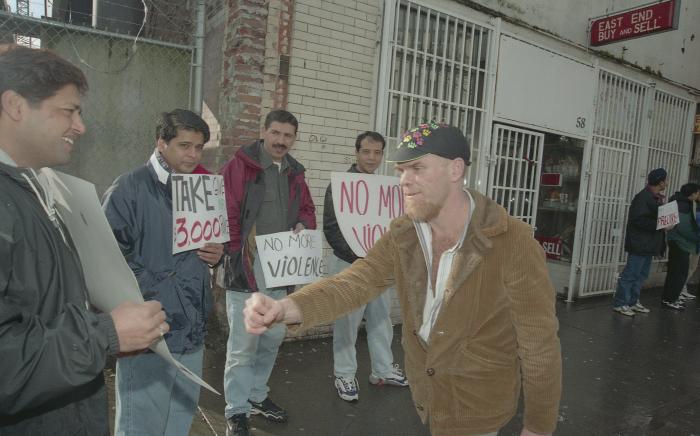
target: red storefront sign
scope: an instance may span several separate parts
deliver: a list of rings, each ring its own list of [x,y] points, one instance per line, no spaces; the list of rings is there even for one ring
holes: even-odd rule
[[[595,19],[591,22],[590,39],[590,46],[597,46],[678,28],[680,0],[671,0],[652,4],[613,15]]]
[[[535,239],[539,241],[545,252],[547,258],[550,259],[559,260],[562,254],[562,242],[560,238],[556,237],[547,237],[535,235]]]

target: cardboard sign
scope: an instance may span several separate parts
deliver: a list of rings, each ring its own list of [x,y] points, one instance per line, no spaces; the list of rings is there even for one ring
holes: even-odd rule
[[[105,216],[98,198],[94,185],[84,180],[45,168],[40,172],[49,179],[56,198],[60,199],[56,204],[56,208],[69,233],[78,253],[84,273],[90,304],[104,313],[108,313],[125,301],[144,302],[137,280],[125,260],[114,237],[112,230]],[[220,395],[216,390],[179,362],[173,358],[165,341],[162,337],[150,347],[152,351],[179,369],[186,377],[213,392]]]
[[[679,217],[678,206],[676,201],[672,201],[659,207],[658,211],[657,226],[657,230],[674,226],[679,223]]]
[[[172,186],[173,227],[173,254],[200,248],[209,242],[224,243],[230,241],[228,225],[223,176],[200,174],[174,174],[171,176]]]
[[[397,177],[345,172],[331,174],[331,185],[335,214],[341,232],[350,247],[357,256],[364,257],[377,240],[385,233],[391,220],[404,214],[404,201]]]
[[[266,288],[310,283],[322,277],[325,272],[325,265],[322,255],[322,232],[318,230],[303,230],[295,235],[292,231],[256,236],[257,250],[264,274]]]

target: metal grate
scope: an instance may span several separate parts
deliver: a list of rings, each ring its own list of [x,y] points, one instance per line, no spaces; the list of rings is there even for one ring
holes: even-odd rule
[[[544,134],[534,132],[496,124],[494,126],[493,143],[489,168],[488,196],[504,207],[510,215],[526,222],[535,228],[539,189],[539,182],[543,150]]]
[[[626,212],[626,195],[630,171],[631,151],[618,149],[596,144],[593,149],[592,158],[592,168],[596,169],[592,174],[589,193],[585,201],[585,218],[587,225],[584,233],[581,259],[580,296],[587,296],[614,291],[618,270],[618,262],[624,239],[622,239]]]
[[[491,29],[410,1],[401,0],[393,3],[393,9],[388,10],[391,35],[383,41],[387,59],[383,60],[388,70],[382,97],[384,107],[380,109],[377,123],[380,130],[384,131],[390,143],[395,142],[404,131],[421,123],[432,120],[444,122],[459,127],[472,142],[472,161],[476,158],[484,119],[486,86],[492,35]]]
[[[594,147],[591,159],[588,193],[585,205],[585,220],[581,245],[579,297],[614,292],[618,271],[626,260],[624,241],[627,212],[632,198],[644,187],[646,175],[652,168],[663,167],[669,171],[668,195],[685,181],[688,174],[687,160],[690,152],[690,125],[694,108],[693,103],[689,100],[655,89],[653,84],[644,84],[601,69],[599,75],[599,80],[593,140]]]

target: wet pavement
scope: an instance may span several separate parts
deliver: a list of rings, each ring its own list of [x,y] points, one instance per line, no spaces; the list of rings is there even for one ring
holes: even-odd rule
[[[573,304],[557,303],[563,358],[564,384],[557,435],[606,435],[700,436],[700,304],[691,301],[683,313],[660,308],[660,289],[643,292],[642,301],[653,312],[631,318],[613,313],[610,296],[584,300]],[[376,387],[369,384],[369,359],[365,335],[361,332],[358,338],[358,379],[360,383],[360,400],[356,403],[348,403],[338,398],[333,385],[332,368],[332,338],[283,343],[270,383],[270,397],[289,411],[290,421],[284,424],[269,423],[258,417],[252,417],[253,436],[290,435],[321,436],[361,435],[370,436],[430,436],[414,412],[408,388]],[[196,436],[225,435],[224,399],[203,389],[200,404],[201,413],[195,418],[191,434]],[[217,389],[222,388],[225,353],[225,334],[211,330],[205,360],[205,379]],[[503,436],[518,435],[523,421],[520,412],[499,434]],[[396,326],[393,346],[395,361],[404,362],[400,344],[400,327]],[[108,380],[114,381],[108,370]]]

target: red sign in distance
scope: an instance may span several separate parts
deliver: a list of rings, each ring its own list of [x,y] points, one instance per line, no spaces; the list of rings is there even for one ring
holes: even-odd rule
[[[557,237],[547,237],[543,236],[535,235],[535,239],[538,240],[543,248],[547,258],[549,259],[560,260],[562,253],[562,240]]]
[[[678,28],[679,0],[670,0],[665,2],[657,3],[609,16],[593,20],[591,26],[590,46],[597,46]]]

